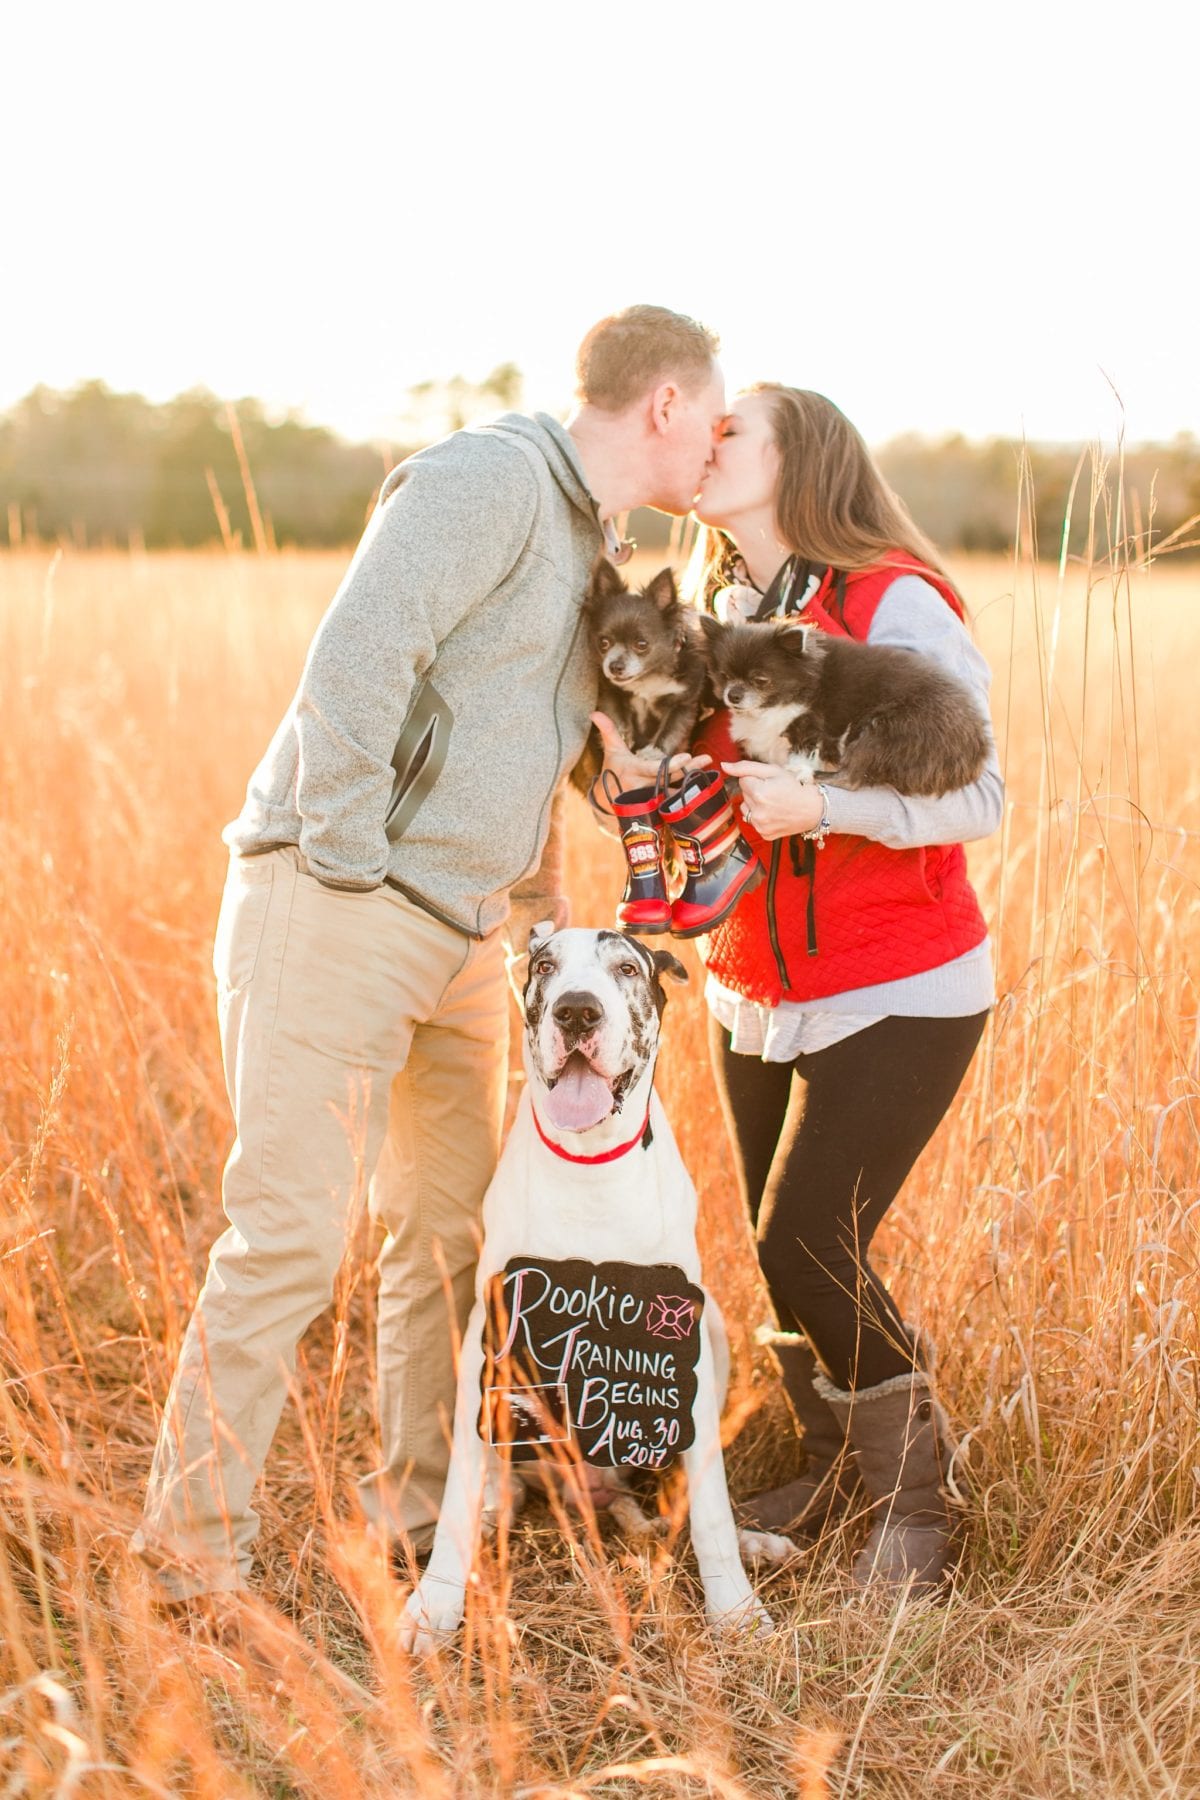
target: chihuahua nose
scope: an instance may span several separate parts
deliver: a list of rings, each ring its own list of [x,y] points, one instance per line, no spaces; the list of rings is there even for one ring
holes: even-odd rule
[[[725,690],[725,703],[732,708],[740,707],[744,698],[744,688],[736,684],[730,684]]]
[[[585,992],[572,991],[561,996],[552,1009],[554,1021],[564,1034],[580,1037],[592,1031],[604,1018],[603,1008],[596,997]]]
[[[610,679],[619,679],[624,676],[626,668],[626,659],[622,656],[614,656],[608,660],[606,671]]]

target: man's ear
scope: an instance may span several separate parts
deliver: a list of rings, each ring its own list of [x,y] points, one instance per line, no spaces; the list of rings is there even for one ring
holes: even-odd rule
[[[665,612],[678,603],[678,594],[673,570],[668,566],[658,573],[644,590],[645,597],[653,602],[660,611]]]
[[[593,608],[627,591],[626,585],[608,558],[602,554],[593,568],[584,603],[586,607]]]
[[[680,398],[680,390],[674,382],[664,382],[655,388],[650,395],[650,415],[652,428],[658,433],[664,432],[671,423]]]

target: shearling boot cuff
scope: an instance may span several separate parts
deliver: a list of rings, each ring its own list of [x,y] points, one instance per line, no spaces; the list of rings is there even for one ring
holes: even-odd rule
[[[818,1395],[830,1405],[853,1406],[858,1407],[900,1392],[927,1393],[931,1391],[928,1377],[921,1369],[911,1373],[903,1373],[870,1387],[847,1390],[840,1389],[820,1370],[813,1376],[813,1386]]]

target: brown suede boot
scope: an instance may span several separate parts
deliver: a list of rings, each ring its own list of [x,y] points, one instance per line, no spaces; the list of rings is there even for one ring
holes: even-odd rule
[[[802,1434],[805,1463],[801,1476],[784,1486],[754,1495],[737,1508],[739,1522],[749,1528],[788,1535],[819,1536],[827,1524],[844,1512],[858,1480],[854,1460],[844,1430],[827,1403],[814,1391],[813,1380],[819,1368],[812,1346],[799,1334],[777,1332],[765,1339],[778,1360],[784,1386]]]
[[[854,1392],[839,1390],[822,1374],[815,1379],[816,1391],[845,1429],[856,1454],[860,1476],[872,1505],[874,1524],[867,1541],[855,1559],[852,1575],[856,1587],[910,1585],[913,1595],[933,1593],[943,1582],[955,1553],[955,1534],[944,1487],[955,1447],[945,1415],[932,1396],[928,1374],[919,1370]]]

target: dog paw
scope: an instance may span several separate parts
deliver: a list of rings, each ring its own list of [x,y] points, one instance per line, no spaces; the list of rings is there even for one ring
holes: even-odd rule
[[[705,1582],[705,1610],[710,1626],[720,1635],[770,1634],[775,1628],[769,1613],[750,1587],[743,1574],[740,1580],[732,1575],[723,1575]]]
[[[775,1624],[767,1610],[755,1595],[751,1594],[744,1602],[719,1613],[706,1608],[710,1626],[719,1637],[770,1636],[775,1630]]]
[[[401,1650],[417,1654],[427,1653],[450,1639],[458,1629],[463,1617],[465,1590],[456,1584],[440,1580],[432,1580],[426,1575],[406,1602],[398,1631],[398,1645]]]
[[[614,1497],[609,1503],[608,1510],[623,1537],[632,1543],[643,1543],[665,1537],[669,1529],[669,1521],[661,1517],[651,1517],[646,1514],[631,1495],[622,1494]]]
[[[787,756],[786,767],[802,784],[813,784],[820,762],[817,753],[798,751]]]
[[[779,1567],[796,1557],[799,1553],[796,1545],[786,1537],[768,1532],[744,1529],[738,1532],[739,1549],[744,1562],[754,1567]]]

